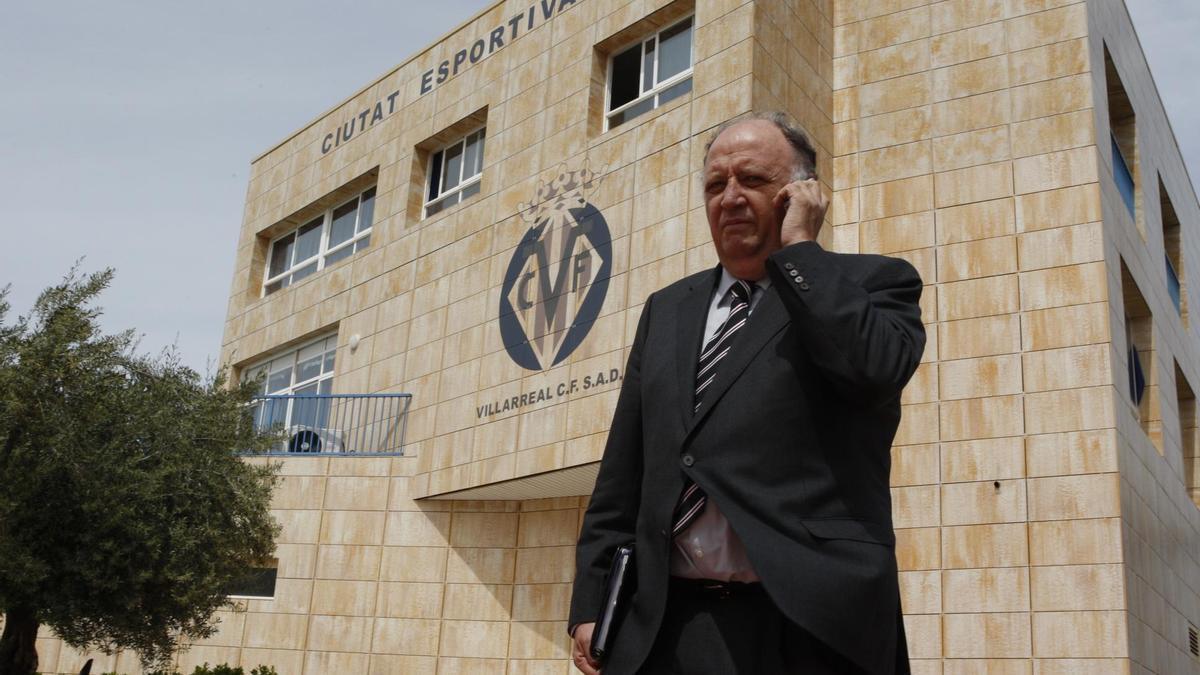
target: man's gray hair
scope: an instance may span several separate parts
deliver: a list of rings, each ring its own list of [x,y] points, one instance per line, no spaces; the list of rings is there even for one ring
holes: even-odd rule
[[[761,120],[769,122],[776,126],[792,148],[796,157],[796,162],[793,180],[802,180],[816,177],[816,152],[806,134],[792,120],[786,113],[778,111],[769,112],[749,112],[726,121],[719,126],[705,145],[704,164],[706,165],[710,148],[718,137],[729,128],[746,121]]]

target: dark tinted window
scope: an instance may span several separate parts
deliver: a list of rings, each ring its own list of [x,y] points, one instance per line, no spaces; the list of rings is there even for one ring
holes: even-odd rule
[[[266,598],[273,598],[275,594],[275,589],[277,577],[277,567],[256,567],[248,569],[245,574],[233,580],[226,589],[226,596],[240,596]]]
[[[640,94],[641,68],[641,45],[639,44],[615,56],[613,60],[610,95],[610,110],[615,109],[637,98]]]

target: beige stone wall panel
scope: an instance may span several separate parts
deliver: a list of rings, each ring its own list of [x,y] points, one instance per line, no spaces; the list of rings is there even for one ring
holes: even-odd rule
[[[992,127],[1009,122],[1011,118],[1012,95],[1009,89],[1001,89],[970,96],[940,101],[932,105],[932,123],[935,136],[943,136]]]
[[[943,614],[943,640],[945,656],[949,658],[1027,658],[1031,655],[1030,615],[1026,613],[984,613],[980,614]]]
[[[1007,437],[1003,438],[970,440],[942,444],[941,479],[944,483],[955,483],[971,481],[992,481],[1023,478],[1025,473],[1024,445],[1020,437]],[[995,496],[988,496],[987,500],[992,500]],[[995,490],[1001,489],[993,486]]]
[[[1194,546],[1200,519],[1183,485],[1177,410],[1166,378],[1153,395],[1162,455],[1153,451],[1126,398],[1120,305],[1107,302],[1117,286],[1119,254],[1155,312],[1155,368],[1200,379],[1193,327],[1178,321],[1161,285],[1160,223],[1150,177],[1161,171],[1182,222],[1200,217],[1125,11],[1117,0],[828,0],[781,3],[739,0],[584,0],[422,96],[420,75],[530,5],[513,0],[493,5],[252,162],[221,358],[238,367],[325,330],[339,332],[337,392],[412,392],[405,458],[285,458],[272,508],[282,526],[276,599],[248,601],[222,632],[178,662],[272,663],[282,672],[564,673],[569,669],[566,629],[574,542],[585,499],[434,501],[425,497],[593,462],[599,458],[618,386],[479,420],[474,406],[600,370],[622,367],[645,296],[676,278],[714,265],[695,174],[712,127],[750,108],[786,108],[812,133],[833,206],[822,242],[838,251],[886,253],[912,261],[927,283],[922,306],[929,339],[921,366],[903,396],[903,417],[893,450],[892,493],[906,627],[914,673],[1177,673],[1188,660],[1182,621],[1196,611]],[[523,372],[505,353],[492,315],[513,247],[530,225],[518,213],[542,182],[584,163],[605,175],[589,200],[603,211],[613,235],[614,272],[604,309],[587,341],[566,363],[543,373]],[[604,56],[650,25],[695,8],[694,93],[607,133],[601,133]],[[376,222],[369,252],[266,298],[258,298],[268,239],[360,179],[377,184]],[[481,195],[434,217],[419,219],[425,164],[440,131],[484,115],[489,133]],[[1101,39],[1108,45],[1138,113],[1144,197],[1137,237],[1112,185]],[[397,89],[397,113],[323,156],[324,134]],[[38,641],[49,668],[78,668],[74,653],[48,638]],[[1184,232],[1184,259],[1198,255]]]
[[[1027,525],[1020,523],[1007,523],[946,527],[942,527],[942,546],[943,570],[1000,567],[1026,567],[1030,559]]]
[[[1010,159],[1010,135],[1007,125],[997,126],[938,138],[933,141],[934,159],[934,166],[939,172],[1001,161]]]
[[[951,282],[1010,274],[1017,271],[1017,239],[1013,237],[996,237],[938,247],[938,270],[937,282]]]
[[[1030,590],[1029,571],[1024,568],[991,568],[983,569],[949,570],[942,572],[943,610],[946,614],[970,614],[1007,612],[1028,612],[1030,608]]]
[[[936,483],[938,478],[940,455],[940,447],[936,444],[924,444],[922,445],[894,446],[892,452],[892,463],[891,486],[896,487],[915,485],[927,485]]]
[[[949,360],[1014,353],[1020,351],[1020,321],[1016,315],[1007,314],[959,320],[945,320],[937,325],[939,357]]]
[[[947,0],[931,3],[930,9],[932,18],[932,33],[939,35],[1001,20],[1005,17],[1005,0]]]

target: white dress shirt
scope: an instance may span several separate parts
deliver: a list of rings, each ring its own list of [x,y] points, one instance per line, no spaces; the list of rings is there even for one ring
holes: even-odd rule
[[[747,556],[743,544],[713,499],[709,497],[703,510],[684,531],[674,537],[670,563],[670,574],[677,577],[743,582],[760,581]],[[727,293],[736,279],[722,268],[722,274],[711,300],[701,349],[715,335],[728,317],[732,307]],[[751,314],[770,284],[770,277],[765,277],[754,283],[749,310]],[[727,448],[731,452],[737,452],[738,448]]]

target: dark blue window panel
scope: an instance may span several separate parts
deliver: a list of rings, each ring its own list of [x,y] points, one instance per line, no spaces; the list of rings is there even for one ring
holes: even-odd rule
[[[1135,189],[1133,177],[1125,158],[1115,137],[1111,137],[1114,177],[1119,191],[1131,215],[1135,215]]]

